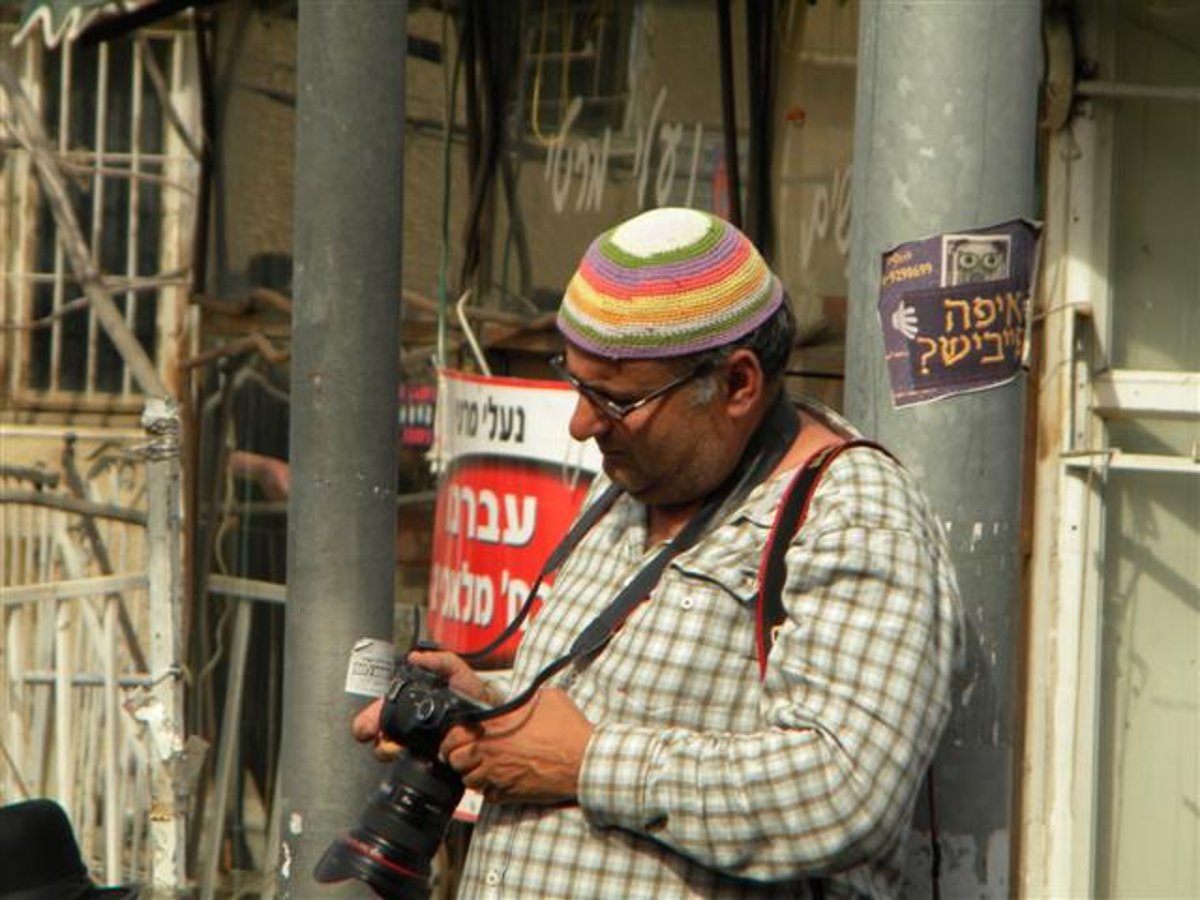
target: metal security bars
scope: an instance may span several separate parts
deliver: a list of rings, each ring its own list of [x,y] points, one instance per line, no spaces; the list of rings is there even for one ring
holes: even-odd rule
[[[36,109],[66,181],[70,205],[88,247],[125,322],[170,385],[181,336],[198,165],[194,161],[196,106],[190,34],[156,32],[86,47],[66,44],[53,50],[27,40],[19,52],[21,87]],[[56,222],[35,175],[29,148],[16,132],[9,97],[0,95],[6,149],[0,191],[7,214],[0,220],[5,250],[0,259],[10,395],[22,407],[141,408],[131,371],[102,328],[70,266]]]
[[[538,6],[533,6],[526,34],[526,66],[523,74],[529,111],[529,131],[535,139],[550,140],[552,135],[575,126],[590,132],[623,127],[628,97],[627,80],[634,22],[634,5],[623,0],[611,3],[588,0],[545,0]]]

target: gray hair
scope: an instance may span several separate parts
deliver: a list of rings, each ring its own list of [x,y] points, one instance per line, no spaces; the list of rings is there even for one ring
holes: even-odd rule
[[[681,358],[691,368],[707,366],[715,373],[736,350],[744,348],[752,351],[758,359],[768,384],[782,379],[795,341],[796,321],[789,297],[785,292],[779,309],[755,329],[742,337],[725,345]],[[692,391],[697,404],[707,403],[715,393],[717,384],[715,379],[710,375],[698,379]]]

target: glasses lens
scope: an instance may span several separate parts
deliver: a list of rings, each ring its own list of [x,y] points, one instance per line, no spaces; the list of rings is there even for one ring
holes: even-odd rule
[[[712,367],[710,362],[702,363],[689,372],[684,374],[649,392],[640,398],[624,402],[616,401],[581,381],[566,369],[564,355],[560,354],[551,358],[549,362],[554,371],[597,409],[613,420],[620,420],[650,402],[684,385],[707,372]]]

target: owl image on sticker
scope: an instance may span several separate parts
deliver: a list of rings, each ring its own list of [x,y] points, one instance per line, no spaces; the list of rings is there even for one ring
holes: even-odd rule
[[[1011,246],[1011,236],[1004,234],[982,235],[952,234],[943,236],[942,243],[942,286],[946,287],[1003,280],[1009,277],[1009,266]]]

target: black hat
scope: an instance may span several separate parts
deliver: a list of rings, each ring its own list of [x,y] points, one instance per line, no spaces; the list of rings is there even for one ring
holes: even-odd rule
[[[62,808],[53,801],[38,799],[0,807],[0,900],[122,900],[137,897],[138,889],[131,887],[100,888],[89,878],[70,824]]]

